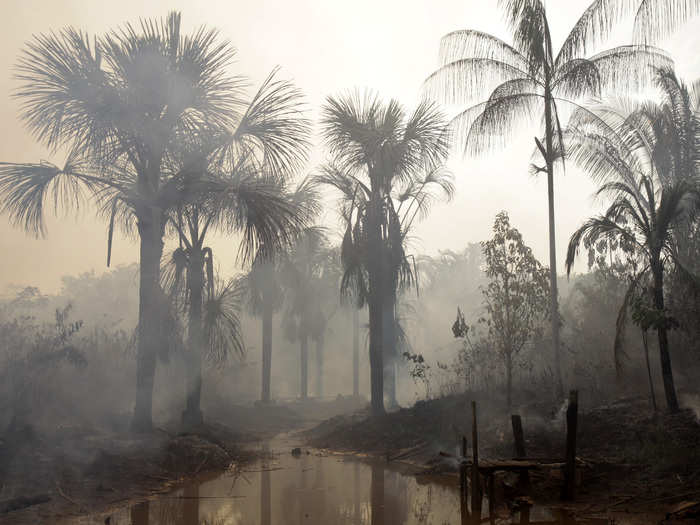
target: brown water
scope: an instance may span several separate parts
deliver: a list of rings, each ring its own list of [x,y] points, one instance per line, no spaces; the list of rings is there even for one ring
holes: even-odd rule
[[[295,457],[290,453],[294,445],[290,440],[280,439],[263,446],[274,451],[269,457],[238,471],[226,472],[213,479],[197,482],[164,496],[107,514],[77,518],[69,525],[249,525],[327,525],[338,524],[371,525],[460,524],[457,486],[444,480],[419,478],[392,470],[385,464],[363,462],[353,458],[311,452]],[[494,522],[499,524],[541,522],[606,525],[607,520],[574,521],[566,518],[557,518],[547,509],[532,508],[528,515],[502,515]]]

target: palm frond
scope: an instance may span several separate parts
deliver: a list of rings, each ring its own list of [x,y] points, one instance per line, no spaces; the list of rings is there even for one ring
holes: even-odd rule
[[[636,42],[646,45],[654,44],[668,37],[685,23],[700,14],[700,0],[675,0],[670,2],[663,0],[640,0],[631,4],[637,4],[634,21],[634,38]]]
[[[53,150],[66,145],[79,148],[82,153],[92,150],[101,150],[101,144],[114,139],[114,131],[110,106],[119,103],[119,95],[113,76],[102,68],[101,46],[97,41],[91,44],[89,35],[69,26],[59,33],[36,35],[23,51],[18,62],[16,77],[20,85],[14,96],[21,100],[22,118],[36,138]]]
[[[391,166],[394,176],[400,181],[404,181],[410,178],[416,171],[431,170],[445,162],[449,152],[450,138],[448,128],[448,122],[438,107],[434,103],[424,100],[417,107],[407,120],[403,126],[400,140],[395,147],[396,152],[391,160]]]
[[[640,91],[653,86],[656,75],[659,68],[674,68],[673,58],[665,51],[651,46],[633,45],[625,45],[606,50],[587,59],[597,68],[601,90],[615,93]],[[594,92],[593,97],[599,94]]]
[[[523,55],[510,45],[487,33],[474,30],[458,30],[443,36],[440,42],[439,61],[441,66],[463,59],[475,58],[490,59],[511,64],[515,67],[523,70],[527,70],[527,60]]]
[[[632,1],[622,0],[593,0],[571,29],[560,49],[555,62],[557,68],[570,61],[585,57],[595,46],[606,38],[624,14],[626,9],[630,8]]]
[[[365,165],[367,161],[373,157],[380,144],[387,139],[386,132],[392,133],[384,121],[384,115],[386,111],[376,93],[367,90],[362,92],[357,90],[336,97],[332,96],[327,98],[322,110],[321,125],[327,148],[342,170],[352,170]]]
[[[478,155],[491,149],[505,147],[511,134],[516,130],[518,122],[530,122],[539,117],[538,108],[543,102],[542,96],[535,93],[519,93],[491,99],[483,105],[483,109],[478,113],[468,128],[468,132],[465,141],[465,152],[472,155]],[[463,113],[460,118],[468,114]]]
[[[79,210],[88,195],[93,196],[104,187],[101,181],[83,172],[88,166],[78,157],[70,155],[62,169],[48,162],[22,164],[0,163],[0,211],[8,215],[12,223],[39,237],[46,234],[45,219],[45,208],[50,205],[54,212],[72,210]]]
[[[304,116],[303,93],[290,82],[276,79],[278,68],[275,68],[263,83],[251,101],[232,135],[232,147],[235,151],[230,154],[236,158],[261,156],[260,163],[270,173],[280,176],[287,176],[296,172],[305,164],[310,149],[311,122]]]
[[[454,61],[444,65],[430,75],[424,82],[423,90],[432,98],[448,104],[472,103],[481,98],[483,92],[488,92],[507,81],[522,78],[528,78],[533,82],[537,82],[536,77],[531,76],[528,71],[514,66],[506,62],[488,58],[468,58]]]
[[[203,305],[203,330],[205,335],[207,352],[206,357],[215,364],[220,364],[233,355],[240,357],[246,354],[239,314],[242,308],[244,292],[238,280],[231,280],[224,284],[217,282],[213,295],[208,296]]]
[[[578,254],[581,243],[589,245],[602,238],[615,239],[624,239],[628,241],[633,245],[638,245],[638,242],[630,232],[606,216],[597,216],[587,219],[582,226],[572,234],[568,245],[565,263],[567,271],[567,275],[570,275],[571,270]]]
[[[206,206],[215,216],[215,222],[225,231],[242,233],[242,238],[239,248],[239,257],[244,261],[248,261],[260,250],[271,255],[291,245],[296,235],[306,225],[306,213],[300,213],[299,205],[295,203],[286,189],[279,179],[274,177],[260,177],[253,174],[233,174],[229,179],[215,179],[207,182],[212,201]]]

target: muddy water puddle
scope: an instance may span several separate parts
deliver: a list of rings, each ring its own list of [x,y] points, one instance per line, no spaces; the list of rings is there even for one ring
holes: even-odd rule
[[[452,481],[408,475],[389,468],[386,464],[365,462],[352,457],[303,452],[295,457],[290,453],[294,446],[291,441],[277,440],[264,451],[274,450],[266,457],[242,469],[223,473],[215,478],[197,482],[171,493],[131,507],[100,515],[83,517],[69,521],[68,525],[319,525],[341,524],[370,525],[460,524],[458,489]],[[593,520],[575,521],[559,516],[547,509],[534,507],[525,514],[501,515],[493,522],[499,524],[522,523],[548,523],[599,525],[607,524],[609,520]]]

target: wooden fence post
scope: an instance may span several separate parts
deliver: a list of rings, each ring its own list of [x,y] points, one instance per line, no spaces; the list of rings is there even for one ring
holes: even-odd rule
[[[512,428],[515,445],[515,457],[518,459],[522,459],[526,457],[526,451],[521,416],[514,413],[511,417]],[[529,475],[529,471],[525,470],[519,473],[519,482],[521,486],[528,487],[530,480]]]
[[[521,416],[516,414],[511,415],[512,428],[515,444],[515,457],[519,459],[526,457],[526,452],[525,447],[523,430],[522,425]]]
[[[566,442],[566,456],[565,461],[564,484],[562,488],[562,499],[567,500],[573,500],[575,497],[576,475],[576,441],[577,425],[578,403],[578,394],[577,390],[571,390],[569,396],[569,403],[566,414],[567,427]]]
[[[472,487],[471,488],[471,512],[475,523],[480,523],[481,515],[481,506],[482,500],[480,486],[479,464],[478,455],[478,440],[477,417],[477,411],[476,402],[472,400],[472,438],[473,458],[471,482]]]
[[[461,446],[461,458],[459,470],[460,480],[460,505],[461,525],[468,525],[470,517],[469,513],[468,502],[467,459],[466,461],[467,451],[467,438],[462,435]]]

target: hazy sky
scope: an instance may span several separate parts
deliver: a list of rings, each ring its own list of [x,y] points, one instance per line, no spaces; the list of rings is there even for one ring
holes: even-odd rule
[[[246,75],[257,85],[274,66],[281,65],[281,76],[293,80],[307,95],[312,118],[316,118],[325,96],[356,87],[371,87],[387,98],[395,97],[410,108],[418,101],[422,80],[436,68],[439,38],[452,30],[474,28],[509,39],[495,0],[355,0],[348,2],[321,0],[205,0],[124,0],[105,2],[90,0],[4,0],[1,7],[6,23],[0,38],[0,120],[3,124],[0,157],[2,161],[29,162],[47,159],[62,165],[64,158],[53,158],[31,138],[18,118],[18,102],[10,96],[15,87],[12,70],[22,46],[32,35],[72,25],[96,34],[140,17],[162,17],[171,9],[182,10],[185,31],[204,24],[216,27],[239,50],[234,72]],[[459,250],[467,244],[488,238],[495,214],[505,208],[541,261],[547,265],[546,181],[528,176],[529,157],[532,151],[532,131],[524,130],[508,149],[477,159],[463,159],[457,146],[450,164],[455,177],[457,193],[451,204],[438,205],[417,230],[413,252],[434,254],[443,249]],[[10,226],[6,217],[0,217],[0,290],[9,284],[36,285],[48,292],[58,289],[61,275],[105,270],[106,226],[85,209],[76,220],[74,215],[49,220],[48,238],[38,240]],[[594,186],[580,173],[572,170],[556,181],[557,248],[560,270],[569,236],[585,217],[599,207],[589,199]],[[699,24],[696,20],[663,46],[674,54],[680,74],[690,81],[700,76]],[[554,40],[560,41],[590,1],[574,0],[550,0],[547,7]],[[236,240],[217,237],[211,241],[222,272],[234,273]],[[132,240],[115,238],[113,261],[118,264],[137,260],[137,244]],[[323,220],[331,227],[338,225],[331,207]],[[620,41],[628,40],[626,30],[615,37]]]

